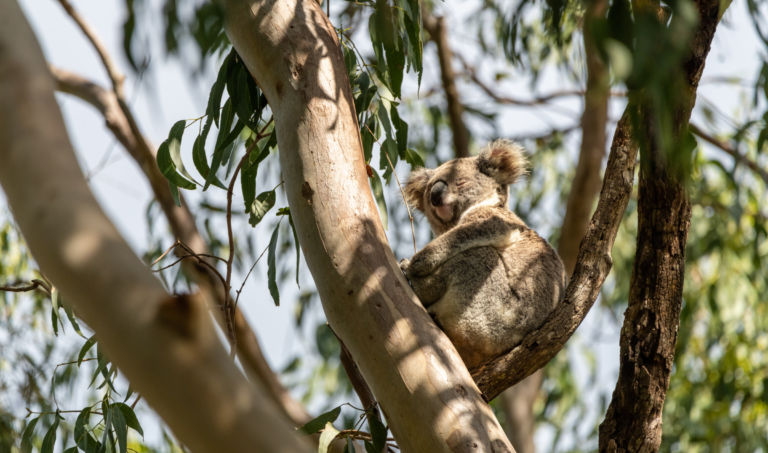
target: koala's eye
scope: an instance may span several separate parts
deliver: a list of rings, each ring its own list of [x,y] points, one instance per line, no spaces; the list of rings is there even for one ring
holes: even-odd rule
[[[456,186],[458,187],[462,187],[468,184],[470,182],[466,180],[461,180],[463,181],[459,181]]]

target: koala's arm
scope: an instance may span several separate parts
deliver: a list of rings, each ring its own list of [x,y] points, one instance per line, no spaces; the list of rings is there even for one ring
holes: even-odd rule
[[[486,246],[504,248],[509,244],[513,233],[527,229],[525,225],[515,221],[512,214],[501,209],[489,207],[481,207],[466,215],[458,225],[435,239],[413,256],[407,266],[400,266],[409,278],[429,275],[446,261],[469,249]]]
[[[410,275],[409,280],[412,288],[422,304],[426,308],[436,302],[444,296],[448,289],[450,276],[443,268],[436,268],[436,271],[426,276],[420,276]],[[400,262],[401,269],[407,269],[410,264],[409,260],[405,259]]]

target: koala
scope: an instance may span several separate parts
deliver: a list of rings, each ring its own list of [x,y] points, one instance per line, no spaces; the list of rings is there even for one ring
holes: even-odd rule
[[[411,258],[402,260],[399,265],[427,311],[454,344],[466,365],[471,369],[512,349],[529,333],[539,328],[564,296],[567,278],[563,263],[552,247],[508,208],[508,187],[527,172],[527,160],[521,147],[508,140],[498,140],[489,144],[475,157],[454,159],[435,169],[420,168],[412,172],[404,187],[406,202],[425,215],[436,238]]]

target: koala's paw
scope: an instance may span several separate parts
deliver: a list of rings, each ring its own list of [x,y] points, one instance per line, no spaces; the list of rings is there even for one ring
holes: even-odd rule
[[[428,259],[424,255],[416,254],[408,264],[408,275],[417,276],[423,277],[429,275],[433,270]]]
[[[405,275],[409,277],[410,261],[407,259],[402,259],[399,263],[400,268]]]

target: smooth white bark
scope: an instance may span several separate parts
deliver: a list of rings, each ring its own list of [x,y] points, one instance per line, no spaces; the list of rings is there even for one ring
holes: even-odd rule
[[[316,284],[330,325],[344,342],[379,401],[399,446],[405,453],[464,451],[509,452],[513,449],[450,341],[429,317],[404,279],[386,238],[369,187],[349,83],[335,31],[315,0],[220,0],[225,9],[229,38],[265,93],[274,112],[283,175],[288,198],[306,260]]]

